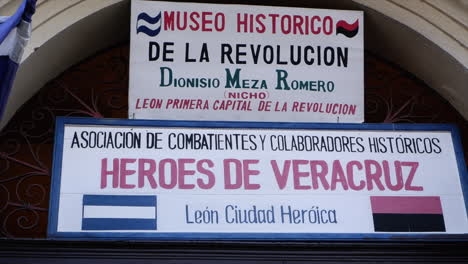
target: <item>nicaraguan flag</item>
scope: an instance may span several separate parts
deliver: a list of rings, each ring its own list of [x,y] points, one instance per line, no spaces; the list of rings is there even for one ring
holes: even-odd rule
[[[15,14],[9,17],[0,17],[0,119],[2,118],[7,102],[17,69],[24,51],[24,49],[30,37],[31,31],[31,18],[35,11],[36,0],[24,0],[23,2]]]
[[[371,203],[374,225],[374,230],[377,232],[444,232],[446,231],[440,197],[436,196],[371,196]]]
[[[82,230],[157,230],[156,212],[157,197],[153,195],[83,195],[83,207]]]

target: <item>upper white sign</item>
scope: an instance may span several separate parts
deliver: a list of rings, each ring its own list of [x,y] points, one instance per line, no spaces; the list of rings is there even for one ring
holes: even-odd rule
[[[312,122],[364,122],[363,40],[363,11],[353,11],[237,5],[227,5],[142,1],[133,0],[131,11],[130,77],[129,84],[129,118],[191,120],[268,121]]]

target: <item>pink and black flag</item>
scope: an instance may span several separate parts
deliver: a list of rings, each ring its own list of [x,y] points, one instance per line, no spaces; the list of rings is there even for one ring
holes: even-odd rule
[[[359,30],[359,20],[357,19],[354,23],[350,24],[347,22],[343,20],[338,21],[336,25],[336,34],[342,34],[349,38],[356,36]]]
[[[436,196],[423,196],[419,197],[407,196],[370,196],[374,225],[374,230],[377,232],[444,232],[446,231],[440,197]]]

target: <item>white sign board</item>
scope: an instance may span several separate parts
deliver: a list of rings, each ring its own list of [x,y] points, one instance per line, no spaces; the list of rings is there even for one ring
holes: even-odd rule
[[[163,121],[74,119],[58,119],[49,225],[49,237],[93,237],[183,239],[305,239],[317,237],[321,234],[331,237],[380,237],[398,232],[399,236],[459,234],[467,234],[468,226],[463,187],[466,183],[465,166],[453,127],[443,126],[349,125],[345,126],[304,124],[282,125],[271,123],[231,123]]]
[[[252,121],[325,122],[364,122],[364,92],[363,53],[364,23],[362,11],[353,11],[257,6],[184,3],[133,0],[131,7],[130,66],[129,81],[129,118],[148,119]]]

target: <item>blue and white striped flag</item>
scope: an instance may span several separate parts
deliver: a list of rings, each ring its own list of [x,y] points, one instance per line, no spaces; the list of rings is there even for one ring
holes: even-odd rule
[[[0,17],[0,121],[3,115],[14,79],[25,47],[31,35],[31,18],[35,11],[36,0],[24,0],[23,2],[15,14],[9,17]]]
[[[156,212],[157,197],[153,195],[83,195],[83,207],[82,230],[157,230],[157,225]]]

